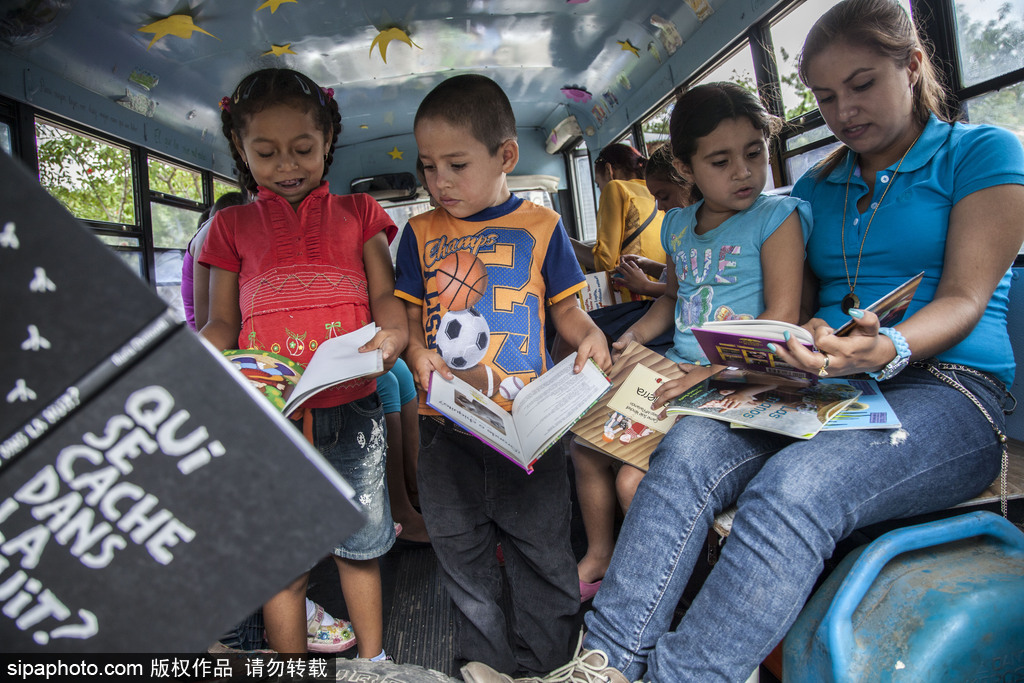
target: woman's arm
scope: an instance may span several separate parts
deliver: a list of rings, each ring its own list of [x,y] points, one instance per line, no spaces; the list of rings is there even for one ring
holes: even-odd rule
[[[385,371],[389,370],[408,344],[409,337],[406,311],[403,303],[394,295],[395,283],[395,275],[385,233],[381,231],[373,235],[363,246],[363,260],[368,284],[370,309],[374,323],[382,329],[366,344],[360,348],[360,352],[380,348],[383,356]]]
[[[569,238],[573,248],[574,253],[584,272],[593,272],[595,269],[593,246],[573,238]]]
[[[951,211],[947,236],[943,273],[932,301],[898,325],[912,352],[911,359],[929,358],[961,342],[980,320],[996,287],[1015,257],[1024,239],[1024,185],[998,185],[977,191],[960,200]],[[807,325],[814,331],[817,348],[829,354],[829,376],[846,375],[864,371],[878,371],[896,356],[895,346],[887,336],[877,334],[878,320],[874,314],[865,312],[850,336],[838,338],[822,320],[812,319]],[[822,354],[803,349],[793,339],[787,347],[779,346],[783,359],[809,371],[816,371],[825,362]]]
[[[794,211],[783,222],[765,241],[762,245],[760,258],[762,273],[765,308],[758,318],[794,323],[798,322],[801,304],[801,290],[803,278],[804,246],[802,227],[798,213]]]
[[[238,273],[214,267],[210,271],[209,321],[200,329],[201,335],[219,350],[239,348],[238,338],[241,327],[241,313],[239,303]]]

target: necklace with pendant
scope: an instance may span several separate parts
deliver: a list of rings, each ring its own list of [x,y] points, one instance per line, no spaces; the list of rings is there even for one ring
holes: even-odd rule
[[[855,292],[865,241],[873,220],[887,193],[894,183],[897,175],[903,162],[920,137],[920,132],[918,136],[901,158],[890,178],[879,200],[875,204],[860,243],[854,275],[851,282],[846,251],[845,232],[846,217],[851,179],[857,163],[855,158],[846,182],[846,188],[844,200],[843,219],[841,230],[841,245],[846,279],[849,291],[841,301],[841,310],[848,315],[851,308],[860,308],[860,301]]]

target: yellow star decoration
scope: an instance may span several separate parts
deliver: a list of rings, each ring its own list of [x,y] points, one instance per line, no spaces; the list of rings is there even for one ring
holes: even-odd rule
[[[388,153],[393,160],[403,160],[403,152],[398,149],[395,145],[394,148]]]
[[[285,54],[297,54],[290,48],[291,42],[282,46],[272,45],[270,50],[262,54],[264,56],[272,54],[276,56],[281,56]]]
[[[380,53],[384,62],[386,63],[386,54],[389,43],[394,40],[398,40],[418,49],[423,49],[414,43],[405,31],[396,27],[393,27],[388,29],[380,31],[377,36],[373,39],[369,52],[371,55],[375,47],[379,46]]]
[[[257,8],[257,12],[261,10],[269,7],[273,15],[277,10],[282,4],[291,2],[292,3],[297,3],[297,0],[267,0]]]
[[[639,49],[635,46],[628,40],[623,40],[617,41],[622,51],[627,51],[632,52],[639,59]]]
[[[147,47],[147,51],[160,39],[168,35],[173,35],[185,39],[190,39],[194,30],[210,36],[219,39],[211,33],[195,25],[192,16],[183,14],[170,16],[138,29],[139,32],[155,34]]]

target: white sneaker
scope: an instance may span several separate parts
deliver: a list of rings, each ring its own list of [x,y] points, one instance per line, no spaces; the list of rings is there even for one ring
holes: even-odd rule
[[[509,676],[501,673],[480,662],[471,662],[462,668],[461,672],[466,683],[630,683],[622,673],[608,665],[608,657],[603,651],[582,649],[583,632],[581,631],[575,655],[569,662],[541,678],[532,677],[513,679]]]

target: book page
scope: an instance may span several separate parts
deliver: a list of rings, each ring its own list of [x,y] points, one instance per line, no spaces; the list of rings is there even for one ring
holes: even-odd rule
[[[861,394],[860,390],[843,381],[802,386],[784,386],[778,383],[758,383],[729,381],[720,378],[738,372],[733,370],[723,370],[670,402],[667,409],[670,414],[679,413],[704,416],[804,439],[812,438],[827,421],[843,410]]]
[[[628,417],[632,421],[641,423],[645,426],[662,434],[667,433],[675,421],[675,416],[668,416],[663,419],[658,417],[660,410],[656,411],[651,408],[654,398],[654,392],[660,384],[669,380],[666,376],[656,372],[641,363],[637,363],[622,384],[616,390],[607,403],[608,408]]]
[[[610,381],[591,359],[578,374],[572,373],[576,357],[574,352],[524,387],[514,400],[512,412],[519,434],[524,454],[531,457],[539,456],[546,445],[559,437],[587,411],[610,387]]]
[[[355,378],[383,372],[382,352],[378,349],[367,353],[359,353],[357,349],[371,340],[379,329],[372,322],[357,330],[341,336],[328,339],[321,343],[303,372],[282,411],[286,416],[291,414],[301,403],[318,392]]]
[[[695,329],[723,332],[739,335],[748,335],[780,342],[784,342],[784,332],[788,331],[799,340],[808,344],[813,344],[813,337],[808,330],[795,324],[779,321],[762,319],[710,321]]]
[[[672,379],[685,377],[676,364],[665,357],[635,342],[630,342],[611,368],[609,375],[615,389],[608,393],[571,428],[579,441],[643,471],[647,471],[649,456],[664,435],[608,406],[609,402],[635,367],[642,365],[657,374]],[[676,416],[671,416],[670,421],[674,421]]]
[[[512,415],[506,411],[468,383],[456,377],[448,381],[435,371],[431,373],[430,385],[428,389],[427,404],[445,415],[454,422],[509,458],[527,470],[529,462],[524,456]]]

